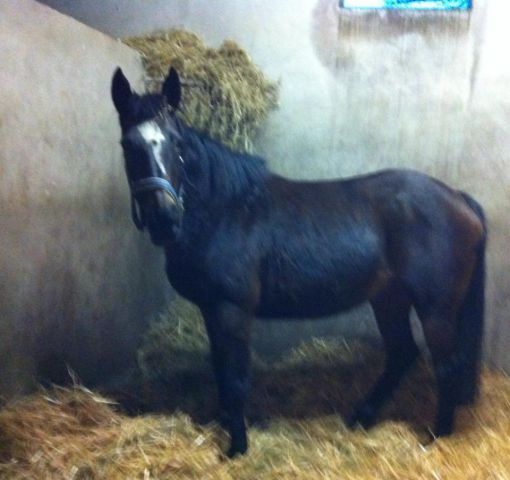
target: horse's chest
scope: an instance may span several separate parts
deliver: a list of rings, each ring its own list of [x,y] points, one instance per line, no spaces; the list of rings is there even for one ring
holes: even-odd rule
[[[212,295],[212,287],[207,274],[204,270],[201,262],[182,253],[167,256],[166,269],[167,277],[171,285],[180,295],[198,305],[204,305],[210,302],[210,298]]]

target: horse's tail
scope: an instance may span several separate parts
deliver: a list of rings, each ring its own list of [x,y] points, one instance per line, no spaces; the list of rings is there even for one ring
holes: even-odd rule
[[[484,212],[480,204],[467,194],[462,192],[464,200],[479,218],[483,227],[483,236],[477,248],[477,258],[465,299],[460,312],[458,322],[458,353],[462,371],[462,384],[460,392],[459,403],[464,404],[473,403],[478,394],[479,379],[484,325],[485,295],[485,256],[487,237],[487,224]]]

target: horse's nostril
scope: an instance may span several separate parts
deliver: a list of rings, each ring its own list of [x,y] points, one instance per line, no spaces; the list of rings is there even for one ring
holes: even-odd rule
[[[164,190],[165,197],[172,205],[176,205],[176,201],[175,199],[169,192],[165,191]]]

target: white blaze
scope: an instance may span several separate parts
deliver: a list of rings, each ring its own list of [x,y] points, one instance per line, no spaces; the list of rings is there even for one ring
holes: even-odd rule
[[[162,156],[162,148],[165,137],[160,128],[158,124],[154,121],[146,121],[139,126],[138,129],[141,135],[146,142],[152,150],[156,161],[162,173],[165,175],[167,174],[163,161]]]

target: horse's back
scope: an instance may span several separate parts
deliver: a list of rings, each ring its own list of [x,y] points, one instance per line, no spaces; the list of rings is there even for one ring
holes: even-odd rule
[[[430,284],[445,285],[449,278],[475,247],[481,235],[481,219],[466,200],[464,194],[427,175],[415,171],[394,169],[338,181],[312,182],[293,182],[280,179],[273,183],[280,191],[273,193],[274,203],[273,221],[268,225],[272,242],[261,267],[261,298],[259,313],[265,316],[308,316],[326,314],[346,309],[371,298],[393,278],[419,290]]]
[[[445,236],[454,243],[462,238],[469,243],[471,239],[475,244],[483,234],[485,221],[481,206],[471,197],[462,191],[454,189],[433,177],[417,171],[405,169],[391,169],[360,177],[356,177],[351,180],[360,198],[367,202],[377,218],[384,224],[386,238],[398,236],[416,240],[423,235]]]
[[[281,214],[277,221],[285,223],[288,230],[300,229],[299,221],[318,225],[325,229],[338,228],[357,231],[382,229],[386,238],[396,232],[405,237],[428,232],[443,233],[450,228],[466,234],[471,230],[474,236],[479,236],[484,219],[483,211],[478,203],[464,192],[454,189],[442,182],[426,174],[408,169],[388,169],[365,175],[336,180],[309,182],[297,182],[280,179],[274,183],[272,194],[275,199],[272,207]]]

